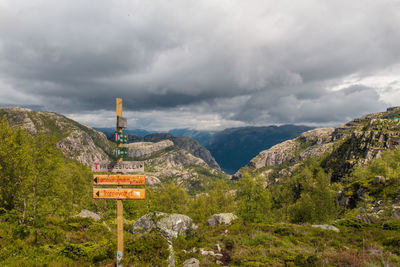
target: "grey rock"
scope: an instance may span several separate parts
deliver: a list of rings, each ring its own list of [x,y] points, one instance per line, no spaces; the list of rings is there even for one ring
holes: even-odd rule
[[[200,262],[199,260],[195,258],[190,258],[192,259],[185,260],[183,264],[183,267],[198,267],[200,266]]]
[[[215,214],[211,216],[208,220],[208,224],[211,226],[215,226],[223,224],[232,224],[230,223],[238,218],[236,215],[235,215],[231,213],[222,213],[218,214]]]
[[[258,155],[249,162],[248,166],[257,169],[268,166],[276,166],[286,162],[296,163],[297,161],[320,155],[332,150],[332,146],[330,143],[332,139],[333,128],[318,128],[302,133],[299,138],[285,141],[259,153]],[[309,146],[296,157],[296,153],[305,141]],[[237,173],[234,178],[238,177]]]
[[[312,225],[313,228],[319,228],[325,230],[333,231],[339,233],[340,231],[337,227],[330,225],[325,224],[323,225]]]
[[[392,217],[396,219],[400,219],[400,206],[394,205],[393,206],[392,213]]]
[[[179,235],[191,235],[198,228],[194,223],[193,225],[192,219],[185,215],[179,214],[168,214],[160,212],[151,212],[141,217],[140,219],[133,223],[129,231],[129,232],[134,233],[138,232],[140,233],[149,232],[153,230],[159,231],[165,234],[169,238],[175,238]]]
[[[385,184],[386,182],[386,178],[383,176],[375,176],[373,179],[373,183],[376,184]]]
[[[335,129],[333,128],[318,128],[303,133],[300,135],[300,139],[307,142],[314,144],[318,144],[318,145],[327,143],[332,141],[332,133],[333,133]]]
[[[347,207],[350,203],[350,197],[346,196],[345,192],[342,190],[337,193],[337,198],[340,206]]]
[[[98,221],[102,218],[97,214],[88,210],[85,209],[83,210],[78,214],[73,217],[78,217],[85,218],[89,217],[96,221]]]
[[[172,140],[176,146],[187,151],[196,157],[203,159],[209,166],[219,171],[221,170],[220,167],[213,156],[211,155],[210,151],[201,145],[195,140],[191,139],[190,137],[184,136],[179,136],[181,137],[176,137]]]
[[[56,145],[66,157],[76,160],[84,164],[89,165],[96,161],[104,161],[111,160],[107,154],[111,152],[112,149],[111,144],[107,139],[105,135],[87,126],[78,123],[64,116],[54,112],[44,111],[34,111],[27,109],[16,107],[7,107],[5,108],[0,108],[0,114],[6,118],[12,127],[20,127],[27,130],[31,134],[36,134],[40,132],[47,134],[57,134],[59,139]]]
[[[130,143],[123,146],[128,147],[128,153],[129,157],[134,158],[142,158],[149,157],[165,149],[173,146],[174,145],[172,141],[168,140],[165,140],[154,143],[152,142],[144,142]]]
[[[175,254],[172,243],[170,240],[167,240],[170,254],[167,260],[168,264],[169,267],[175,267]]]
[[[167,133],[154,133],[144,137],[144,141],[149,142],[159,142],[164,140],[168,140],[172,141],[175,146],[179,148],[187,151],[194,156],[199,158],[203,160],[211,167],[219,171],[221,170],[218,164],[215,159],[207,149],[195,140],[189,137],[185,136],[181,136],[175,137],[171,134]]]

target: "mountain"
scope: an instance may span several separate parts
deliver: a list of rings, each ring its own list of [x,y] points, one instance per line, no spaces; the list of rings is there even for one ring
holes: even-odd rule
[[[178,136],[176,137],[169,133],[153,133],[147,135],[143,137],[135,135],[128,134],[128,143],[145,142],[154,142],[152,143],[159,142],[165,140],[171,140],[177,148],[183,149],[187,151],[193,155],[202,159],[211,167],[219,171],[222,170],[218,164],[207,149],[191,138],[186,136]],[[106,132],[107,138],[112,141],[114,140],[114,133]]]
[[[42,132],[56,136],[57,140],[57,146],[63,153],[66,156],[88,165],[95,161],[109,160],[112,150],[113,145],[106,137],[104,134],[89,127],[78,123],[62,115],[48,111],[31,111],[33,110],[17,107],[4,107],[0,109],[0,119],[6,118],[11,126],[24,128],[31,134],[35,134]]]
[[[132,136],[140,141],[148,141],[143,142],[128,144],[130,160],[141,160],[145,161],[145,170],[151,184],[156,185],[165,182],[175,182],[189,191],[198,190],[202,190],[207,182],[217,178],[228,179],[227,174],[221,173],[218,165],[207,150],[195,141],[187,137],[174,137],[169,134],[164,135],[156,134],[149,134],[145,138]],[[108,161],[113,160],[113,150],[116,144],[111,142],[104,133],[95,130],[54,112],[46,111],[34,111],[18,107],[8,107],[4,108],[0,108],[0,119],[6,118],[11,126],[24,128],[32,135],[42,132],[57,137],[57,146],[63,153],[67,157],[78,161],[89,166],[96,161]],[[112,141],[113,137],[113,132],[107,132],[108,136]],[[170,138],[174,141],[167,140],[166,139]],[[166,142],[157,142],[162,140]]]
[[[195,140],[202,145],[202,146],[207,147],[212,137],[216,132],[217,131],[202,131],[185,128],[181,129],[173,129],[167,132],[175,136],[186,136],[191,138]]]
[[[261,152],[235,174],[233,178],[240,178],[244,172],[257,173],[267,177],[272,175],[278,171],[285,176],[290,176],[292,170],[296,168],[297,164],[309,158],[316,157],[327,154],[325,160],[321,163],[326,170],[332,172],[332,181],[342,181],[351,171],[356,166],[366,165],[374,159],[381,156],[383,151],[394,149],[400,145],[400,124],[397,118],[400,117],[400,107],[388,108],[386,112],[372,113],[353,120],[336,128],[320,128],[311,130],[303,133],[298,137],[281,143]]]
[[[232,174],[240,168],[248,163],[250,159],[257,155],[262,150],[267,149],[276,144],[292,138],[296,137],[305,131],[312,129],[312,127],[291,125],[284,125],[282,126],[248,127],[230,128],[214,134],[210,140],[209,144],[207,147],[218,163],[225,172]]]
[[[143,141],[148,142],[158,142],[164,140],[171,140],[174,144],[176,146],[187,151],[193,155],[202,159],[211,167],[219,171],[220,167],[214,158],[208,150],[197,142],[189,137],[185,136],[180,136],[176,137],[169,133],[155,133],[147,135],[143,138]]]
[[[129,148],[128,153],[131,160],[141,160],[145,161],[145,173],[150,185],[158,185],[167,182],[172,182],[182,187],[187,191],[195,191],[204,189],[206,183],[218,178],[227,180],[229,176],[211,167],[201,158],[189,153],[187,149],[183,149],[177,146],[175,142],[178,140],[182,141],[181,137],[173,140],[165,139],[152,142],[139,142],[126,144],[124,146]],[[189,139],[188,143],[184,142],[186,146],[194,141],[187,137],[184,137]]]

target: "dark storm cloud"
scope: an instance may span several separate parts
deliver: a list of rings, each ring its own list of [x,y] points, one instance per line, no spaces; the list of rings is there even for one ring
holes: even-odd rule
[[[15,1],[0,1],[0,90],[1,103],[39,106],[69,114],[80,112],[86,113],[95,118],[97,110],[114,110],[114,97],[123,97],[125,110],[141,112],[143,125],[159,114],[149,112],[156,110],[178,116],[181,109],[185,109],[185,119],[202,115],[209,119],[215,115],[215,120],[255,124],[278,123],[325,123],[340,122],[363,113],[383,109],[385,105],[374,87],[362,84],[343,86],[337,92],[331,89],[341,85],[348,76],[355,75],[361,79],[400,63],[400,3],[394,0],[332,1],[218,1],[210,0],[168,1],[164,0],[146,1],[47,1],[35,0],[22,3]],[[398,90],[398,85],[391,85],[392,90]]]

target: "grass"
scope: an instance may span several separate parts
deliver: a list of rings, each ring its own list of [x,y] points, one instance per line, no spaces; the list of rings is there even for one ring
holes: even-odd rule
[[[400,221],[389,218],[370,225],[354,219],[342,219],[332,224],[340,229],[340,233],[314,228],[309,224],[269,223],[246,223],[239,219],[232,224],[213,227],[201,222],[195,234],[191,236],[180,236],[172,242],[175,252],[176,266],[181,266],[185,260],[193,257],[199,259],[204,266],[218,266],[216,257],[201,254],[200,248],[224,255],[217,259],[228,266],[385,266],[398,266],[400,262]],[[0,218],[0,266],[113,266],[116,248],[116,236],[114,218],[110,218],[97,222],[87,218],[47,218],[42,227],[37,229],[19,225],[4,214]],[[164,266],[169,253],[167,243],[159,233],[155,232],[144,234],[131,234],[126,231],[130,225],[127,221],[125,225],[125,263],[129,266]],[[221,247],[221,251],[217,251],[217,244]],[[106,226],[103,222],[107,223],[111,230]]]

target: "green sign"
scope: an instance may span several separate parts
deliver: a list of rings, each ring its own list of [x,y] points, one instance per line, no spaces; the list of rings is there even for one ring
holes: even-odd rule
[[[115,142],[120,143],[128,143],[128,134],[125,133],[115,132],[114,136],[115,138]]]
[[[115,148],[114,152],[115,156],[124,158],[128,156],[128,148],[126,147],[119,147]]]

